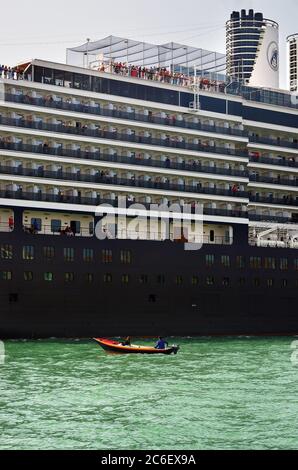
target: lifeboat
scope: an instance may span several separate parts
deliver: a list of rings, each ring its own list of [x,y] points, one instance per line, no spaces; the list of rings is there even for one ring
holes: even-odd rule
[[[174,345],[165,349],[156,349],[152,347],[133,345],[123,345],[121,342],[113,340],[100,338],[93,338],[104,350],[116,353],[127,354],[162,354],[166,355],[177,354],[179,350],[179,346]]]

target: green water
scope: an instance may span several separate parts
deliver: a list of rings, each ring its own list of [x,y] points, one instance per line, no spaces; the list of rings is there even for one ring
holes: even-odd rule
[[[91,341],[61,341],[5,342],[5,364],[0,366],[0,449],[142,449],[173,450],[228,449],[298,449],[297,419],[298,413],[298,367],[291,364],[291,342],[296,338],[275,338],[259,339],[251,338],[202,339],[179,339],[182,351],[176,356],[165,357],[108,355]]]

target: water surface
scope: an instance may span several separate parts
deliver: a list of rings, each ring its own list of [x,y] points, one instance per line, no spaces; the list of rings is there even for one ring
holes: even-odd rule
[[[34,341],[5,342],[6,357],[4,365],[0,365],[0,449],[120,449],[194,450],[207,449],[298,449],[297,427],[298,405],[298,367],[291,364],[291,343],[296,338],[224,338],[218,339],[202,338],[198,339],[170,339],[171,343],[180,342],[181,352],[176,356],[134,356],[108,355],[92,341]]]

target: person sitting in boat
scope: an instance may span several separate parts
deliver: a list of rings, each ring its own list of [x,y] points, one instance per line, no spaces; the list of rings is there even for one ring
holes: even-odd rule
[[[162,350],[167,348],[168,346],[168,344],[163,337],[159,337],[159,339],[157,343],[156,344],[155,349],[157,349]]]
[[[131,339],[129,335],[121,344],[123,345],[121,346],[131,346]]]

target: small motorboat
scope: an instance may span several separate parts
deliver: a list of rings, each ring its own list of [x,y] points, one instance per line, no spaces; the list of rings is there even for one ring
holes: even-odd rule
[[[166,355],[177,354],[180,348],[176,345],[174,345],[165,349],[156,349],[153,347],[142,346],[136,345],[125,345],[118,341],[108,339],[100,338],[94,338],[95,341],[104,349],[108,351],[116,353],[129,354],[162,354]]]

